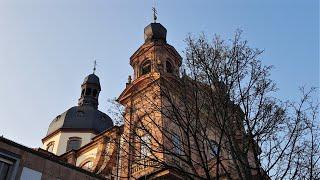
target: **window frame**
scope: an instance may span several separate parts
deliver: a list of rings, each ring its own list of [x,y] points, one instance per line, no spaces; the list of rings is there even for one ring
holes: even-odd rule
[[[152,69],[152,65],[151,60],[147,59],[143,61],[140,66],[140,75],[142,76],[150,73]]]
[[[20,156],[12,153],[13,152],[9,152],[3,151],[1,149],[0,154],[0,161],[4,162],[5,163],[9,164],[8,162],[12,163],[8,170],[8,172],[6,176],[6,180],[8,180],[15,179],[16,177],[19,166],[20,160]]]
[[[69,137],[68,141],[67,142],[66,152],[67,152],[72,150],[76,150],[80,148],[82,143],[82,138],[78,137]],[[71,147],[70,146],[70,142],[73,141],[78,141],[79,143],[79,147],[75,149],[74,149]]]
[[[173,74],[174,72],[174,67],[172,62],[170,61],[172,60],[167,59],[165,63],[166,67],[166,72],[169,73]],[[170,64],[169,67],[171,68],[168,68],[168,64]],[[170,73],[169,71],[170,69]]]
[[[55,146],[55,141],[52,141],[48,143],[46,149],[46,151],[53,153],[54,147],[55,147],[54,144]],[[52,147],[52,151],[49,151],[49,147]]]
[[[92,89],[90,88],[86,88],[85,92],[85,96],[88,96],[92,94]]]

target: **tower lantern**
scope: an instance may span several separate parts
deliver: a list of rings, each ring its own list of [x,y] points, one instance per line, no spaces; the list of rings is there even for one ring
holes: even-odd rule
[[[94,74],[89,74],[84,80],[84,81],[81,86],[82,91],[81,92],[81,96],[79,99],[78,105],[81,106],[87,105],[90,106],[94,107],[96,110],[98,107],[98,99],[101,88],[100,84],[99,77]]]
[[[157,22],[153,22],[144,28],[144,39],[145,41],[143,45],[131,56],[130,61],[130,65],[134,68],[134,73],[133,80],[145,77],[151,74],[158,73],[177,76],[179,73],[179,68],[182,62],[182,58],[179,54],[174,47],[167,43],[167,29],[161,24]]]

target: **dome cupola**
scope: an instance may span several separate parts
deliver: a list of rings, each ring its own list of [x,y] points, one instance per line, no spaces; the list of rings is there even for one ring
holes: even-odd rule
[[[87,83],[91,84],[95,84],[100,86],[100,84],[99,77],[94,74],[91,74],[86,77],[85,78],[83,82],[83,84],[87,84]]]
[[[100,83],[98,75],[97,77],[94,73],[92,74],[91,74],[86,77],[85,78],[81,86],[82,91],[81,92],[81,96],[79,99],[78,105],[81,106],[91,106],[95,108],[96,110],[98,107],[98,99],[101,88]]]
[[[100,85],[99,78],[95,74],[91,74],[85,77],[84,81],[81,86],[82,90],[81,92],[81,96],[79,100],[78,105],[71,108],[56,117],[51,123],[48,129],[47,136],[53,133],[58,130],[66,129],[75,131],[88,130],[95,133],[100,133],[105,130],[113,126],[113,121],[109,116],[102,112],[98,110],[98,97],[101,90]]]
[[[167,32],[166,28],[159,23],[152,23],[145,27],[144,32],[144,36],[145,42],[157,41],[161,41],[166,42],[166,36]]]
[[[60,155],[72,149],[77,149],[81,147],[90,142],[93,137],[102,132],[108,129],[113,127],[113,122],[111,118],[106,114],[98,110],[98,99],[101,88],[100,84],[99,77],[93,73],[85,77],[83,82],[81,85],[81,95],[78,102],[78,106],[71,107],[66,111],[59,115],[50,123],[46,136],[42,139],[43,143],[43,148],[57,155]],[[77,141],[77,146],[73,146],[76,139]]]

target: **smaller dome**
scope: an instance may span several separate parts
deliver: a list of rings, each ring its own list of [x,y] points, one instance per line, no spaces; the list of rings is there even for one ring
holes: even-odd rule
[[[166,42],[166,36],[167,32],[166,28],[159,23],[150,23],[144,30],[144,34],[145,42],[149,42],[155,40],[164,40],[162,41]]]
[[[102,112],[90,106],[76,106],[69,109],[60,115],[57,116],[50,124],[47,132],[47,136],[48,136],[58,130],[62,130],[64,129],[77,131],[84,130],[89,130],[93,132],[98,134],[107,129],[113,127],[113,122],[111,118],[109,116]]]
[[[89,83],[87,84],[100,84],[99,77],[94,74],[91,74],[86,77],[85,78],[83,84]]]

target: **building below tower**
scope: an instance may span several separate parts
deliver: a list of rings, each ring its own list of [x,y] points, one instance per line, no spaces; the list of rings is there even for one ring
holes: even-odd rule
[[[99,101],[98,100],[101,89],[99,77],[93,73],[87,76],[81,86],[81,92],[78,104],[59,115],[50,124],[46,135],[42,140],[43,144],[42,149],[35,150],[25,147],[3,138],[0,139],[0,179],[23,179],[30,174],[38,179],[111,179],[115,180],[122,179],[205,179],[205,177],[215,178],[226,179],[239,179],[235,171],[235,166],[232,155],[223,147],[219,146],[217,136],[220,132],[214,129],[214,124],[219,123],[220,119],[212,119],[206,123],[201,120],[199,122],[210,128],[210,133],[206,134],[208,139],[203,144],[195,146],[202,137],[202,134],[195,136],[185,136],[182,131],[187,131],[199,125],[190,121],[190,126],[184,127],[180,124],[186,117],[174,115],[175,107],[185,110],[189,108],[194,110],[195,104],[191,97],[193,93],[192,86],[199,86],[211,92],[223,91],[223,86],[216,81],[218,89],[214,89],[205,84],[193,80],[179,71],[182,63],[182,58],[173,46],[167,43],[167,29],[159,23],[154,22],[144,28],[144,42],[130,58],[130,64],[134,70],[133,79],[129,78],[125,88],[116,101],[124,107],[123,118],[123,125],[115,126],[111,118],[106,114],[98,110]],[[237,127],[233,139],[237,145],[243,145],[241,140],[246,139],[243,127],[238,125],[243,115],[241,109],[227,99],[227,103],[232,107],[226,110],[232,119],[227,128]],[[249,155],[243,158],[254,167],[259,168],[253,163],[252,149],[258,148],[251,140],[247,150]],[[203,155],[206,162],[211,168],[207,174],[198,162],[203,161]],[[255,170],[250,171],[255,179],[268,179],[268,177],[258,177]],[[205,96],[200,96],[204,101],[203,107],[208,105],[210,100]],[[192,168],[188,162],[197,164]],[[189,147],[185,144],[189,138]],[[219,141],[225,144],[225,138]],[[186,95],[181,98],[181,94]],[[193,150],[198,148],[198,152]]]

